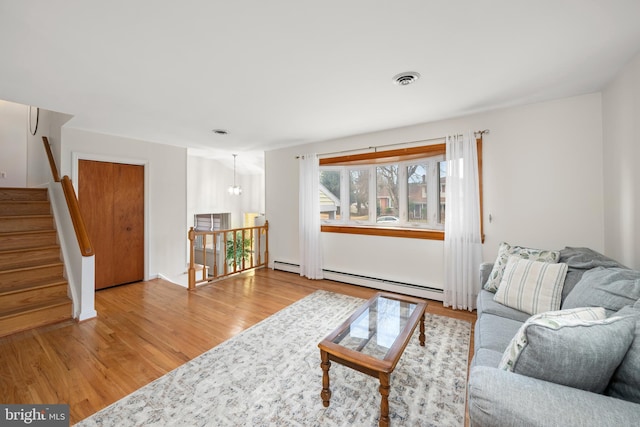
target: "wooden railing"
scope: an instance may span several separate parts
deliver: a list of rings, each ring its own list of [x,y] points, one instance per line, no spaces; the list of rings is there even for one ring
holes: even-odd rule
[[[209,282],[234,274],[248,270],[263,267],[268,264],[268,221],[262,226],[249,227],[215,231],[196,231],[192,226],[187,234],[190,242],[190,249],[188,277],[188,290],[194,290],[197,284]]]
[[[65,175],[61,180],[53,156],[47,137],[42,137],[54,181],[61,183],[75,232],[81,254],[86,257],[94,255],[94,251],[92,246],[80,211],[76,194],[69,177]]]
[[[61,181],[59,175],[55,162],[48,139],[46,136],[42,137],[49,163],[54,181],[56,182],[60,182]]]

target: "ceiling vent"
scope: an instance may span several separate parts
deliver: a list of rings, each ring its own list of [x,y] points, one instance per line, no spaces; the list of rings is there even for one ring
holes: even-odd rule
[[[416,72],[403,72],[393,77],[393,82],[401,86],[406,86],[411,84],[418,80],[420,78],[420,74]]]

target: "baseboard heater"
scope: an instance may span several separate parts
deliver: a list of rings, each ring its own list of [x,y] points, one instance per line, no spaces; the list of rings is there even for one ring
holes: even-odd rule
[[[333,270],[323,269],[325,279],[387,291],[401,293],[439,301],[443,301],[443,293],[442,289],[402,282],[349,273],[341,272]],[[300,274],[300,269],[299,264],[280,261],[274,261],[272,269]]]

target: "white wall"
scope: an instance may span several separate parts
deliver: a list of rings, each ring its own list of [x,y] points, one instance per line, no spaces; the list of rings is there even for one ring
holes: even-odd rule
[[[640,194],[640,168],[638,164],[640,160],[640,53],[625,67],[603,92],[604,187],[605,247],[606,253],[631,268],[640,269]]]
[[[27,187],[42,187],[47,186],[52,179],[52,173],[43,143],[42,137],[47,136],[50,128],[50,120],[51,114],[48,110],[40,109],[37,131],[33,136],[29,130],[27,133]],[[36,108],[32,108],[31,128],[35,130],[36,116],[37,118]]]
[[[0,100],[0,154],[0,172],[6,172],[7,177],[4,179],[0,178],[0,186],[17,187],[45,187],[52,180],[52,176],[50,167],[43,144],[42,137],[47,136],[51,145],[56,164],[60,166],[60,139],[61,127],[73,116],[41,109],[36,128],[37,110],[34,106],[31,111],[31,124],[29,124],[29,106]],[[35,135],[30,133],[29,125],[36,130]]]
[[[239,196],[233,196],[228,193],[228,188],[233,182],[233,169],[227,167],[222,161],[189,155],[187,159],[187,226],[193,226],[193,215],[197,213],[230,212],[232,216],[232,227],[243,227],[243,214],[249,212],[264,212],[264,175],[250,174],[244,174],[241,167],[236,167],[236,182],[243,188],[243,193]]]
[[[0,100],[0,152],[2,155],[0,158],[0,187],[27,187],[27,143],[28,139],[27,120],[27,115],[28,107],[24,105]]]
[[[71,115],[50,111],[49,114],[49,129],[48,134],[48,138],[56,166],[60,174],[61,160],[61,150],[62,128],[67,122],[74,117]]]
[[[541,248],[560,249],[566,246],[587,246],[599,251],[604,251],[601,94],[591,94],[583,96],[480,114],[456,119],[425,124],[267,152],[265,156],[266,180],[266,216],[270,223],[270,260],[298,263],[298,167],[295,155],[314,152],[322,153],[441,137],[449,133],[490,129],[490,134],[484,137],[484,207],[485,229],[484,260],[494,260],[501,241]],[[443,242],[437,241],[323,233],[322,238],[325,269],[329,269],[442,289],[443,275]],[[493,218],[493,223],[488,222],[489,213]]]
[[[117,162],[145,164],[145,279],[154,278],[160,275],[167,277],[175,277],[184,273],[187,260],[184,250],[188,227],[185,219],[186,201],[187,154],[185,148],[176,147],[64,127],[62,131],[61,174],[73,177],[78,165],[73,160],[74,153],[82,158]]]

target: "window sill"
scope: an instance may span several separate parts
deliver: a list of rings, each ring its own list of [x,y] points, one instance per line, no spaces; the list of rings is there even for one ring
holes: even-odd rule
[[[391,237],[411,238],[433,240],[444,240],[444,231],[432,230],[407,229],[386,227],[348,226],[321,225],[321,232],[368,235]]]

